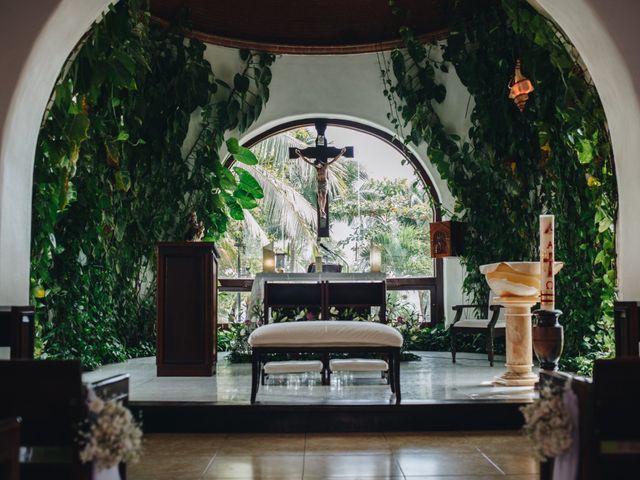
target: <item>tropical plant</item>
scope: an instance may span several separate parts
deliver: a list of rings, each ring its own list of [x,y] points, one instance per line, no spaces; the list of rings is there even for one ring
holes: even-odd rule
[[[192,38],[185,39],[183,27],[165,29],[153,23],[141,0],[120,1],[87,33],[67,62],[57,82],[40,131],[34,173],[32,248],[32,300],[37,308],[37,352],[43,358],[80,358],[86,367],[155,351],[155,241],[182,239],[189,212],[196,211],[205,224],[208,239],[218,239],[226,229],[230,218],[243,219],[243,209],[255,207],[263,192],[245,168],[226,169],[221,161],[226,132],[235,129],[243,130],[256,119],[268,97],[272,56],[240,51],[243,67],[233,78],[232,85],[215,76],[204,57],[205,45]],[[225,140],[228,151],[240,162],[256,164],[255,156],[232,138]],[[183,147],[192,116],[201,130],[193,145]]]
[[[260,200],[258,208],[253,211],[251,216],[246,215],[244,224],[237,223],[231,227],[221,245],[227,260],[223,265],[232,266],[237,259],[236,239],[242,238],[246,245],[253,244],[253,252],[269,242],[282,243],[282,239],[287,239],[290,262],[296,269],[304,269],[309,258],[315,256],[317,224],[316,203],[316,170],[304,161],[289,158],[289,147],[303,149],[309,146],[314,140],[310,131],[304,127],[269,137],[251,148],[258,160],[258,164],[246,168],[260,185],[264,193],[264,198]],[[349,173],[346,161],[342,160],[332,165],[328,181],[330,194],[336,199],[341,197],[349,188],[348,177]]]
[[[557,305],[565,312],[561,320],[565,327],[564,367],[588,373],[593,358],[613,353],[612,305],[615,293],[615,244],[613,227],[617,213],[617,196],[610,143],[605,116],[596,91],[570,44],[552,23],[532,9],[526,2],[503,0],[500,5],[484,10],[478,5],[472,16],[454,16],[452,29],[445,42],[424,45],[406,26],[400,30],[406,48],[392,52],[389,58],[380,57],[385,92],[390,102],[389,118],[406,141],[428,146],[426,152],[456,200],[454,217],[468,224],[463,260],[467,273],[463,287],[475,302],[487,298],[487,286],[479,271],[479,265],[505,260],[538,259],[538,215],[549,211],[556,215],[556,258],[565,262],[564,270],[556,277]],[[449,131],[441,121],[438,104],[446,100],[447,92],[440,79],[454,70],[470,94],[470,127],[466,140]],[[522,114],[507,96],[506,85],[518,57],[535,88]],[[392,1],[394,13],[403,13]]]
[[[432,200],[423,185],[417,180],[410,183],[407,179],[385,180],[366,179],[358,189],[354,188],[347,189],[346,193],[334,202],[334,218],[345,221],[354,228],[353,233],[337,245],[344,248],[350,245],[356,246],[356,269],[367,270],[369,262],[370,245],[374,244],[382,247],[382,262],[387,273],[392,276],[415,275],[433,275],[433,262],[429,255],[429,222],[433,220],[433,207]]]

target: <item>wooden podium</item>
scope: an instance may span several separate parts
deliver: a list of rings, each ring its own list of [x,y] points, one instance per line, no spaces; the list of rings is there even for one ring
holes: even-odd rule
[[[217,324],[217,250],[212,242],[159,242],[157,246],[157,350],[156,363],[158,376],[210,376],[215,374],[217,357],[216,328]]]

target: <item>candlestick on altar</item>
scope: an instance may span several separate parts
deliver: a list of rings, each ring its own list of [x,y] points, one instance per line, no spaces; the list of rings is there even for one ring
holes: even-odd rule
[[[540,215],[540,247],[541,277],[540,300],[542,310],[555,310],[555,303],[554,264],[554,215]]]

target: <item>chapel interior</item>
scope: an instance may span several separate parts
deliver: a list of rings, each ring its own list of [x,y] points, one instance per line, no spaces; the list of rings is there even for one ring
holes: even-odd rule
[[[0,372],[0,480],[293,479],[488,479],[555,480],[634,479],[640,476],[640,252],[640,189],[640,58],[637,54],[640,3],[635,0],[274,0],[8,0],[0,6]]]

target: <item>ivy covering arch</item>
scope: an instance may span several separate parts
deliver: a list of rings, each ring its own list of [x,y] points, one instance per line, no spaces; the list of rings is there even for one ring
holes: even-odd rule
[[[62,72],[44,118],[35,161],[32,242],[32,300],[37,305],[38,353],[44,357],[80,358],[87,366],[153,352],[155,315],[153,245],[157,239],[180,238],[189,212],[196,209],[211,239],[222,235],[230,218],[241,219],[243,209],[255,206],[262,193],[253,178],[240,168],[228,169],[221,163],[219,151],[229,130],[245,130],[258,118],[268,97],[273,56],[240,50],[243,65],[229,84],[216,77],[204,57],[205,45],[185,36],[182,28],[164,29],[152,23],[140,0],[120,1],[81,41]],[[496,7],[465,18],[455,18],[446,42],[423,45],[406,27],[400,31],[406,48],[382,57],[381,70],[391,108],[388,116],[404,140],[423,146],[457,201],[452,215],[468,224],[465,289],[478,301],[486,299],[487,287],[477,268],[487,262],[537,258],[537,217],[546,210],[556,215],[557,257],[567,264],[557,279],[558,301],[566,334],[564,368],[588,372],[592,359],[612,354],[612,304],[615,292],[615,225],[617,197],[610,143],[604,114],[597,93],[571,46],[555,26],[522,1],[505,0]],[[469,109],[470,131],[463,139],[449,132],[439,118],[437,105],[448,95],[440,77],[453,68],[473,98]],[[508,98],[506,86],[518,57],[535,88],[522,114]],[[191,148],[183,149],[193,112],[200,112],[199,135]],[[238,160],[255,161],[236,141],[228,140],[229,149]],[[433,333],[440,347],[445,337],[441,330]],[[392,2],[391,11],[403,14]]]
[[[465,289],[478,304],[486,301],[488,288],[479,270],[480,265],[498,261],[538,259],[538,214],[548,212],[556,215],[556,258],[565,262],[565,267],[556,278],[558,307],[565,312],[560,322],[566,327],[563,368],[588,373],[595,358],[611,356],[613,352],[612,306],[615,294],[615,223],[618,202],[611,147],[604,112],[597,93],[572,46],[554,25],[522,1],[504,0],[493,9],[479,10],[473,15],[453,19],[453,26],[445,42],[423,45],[406,26],[401,31],[405,48],[396,50],[381,60],[381,72],[391,109],[388,115],[402,137],[417,145],[426,145],[428,155],[456,199],[453,217],[467,223],[466,250],[462,260],[466,268]],[[450,133],[440,120],[437,104],[444,101],[448,92],[439,78],[453,68],[473,98],[474,104],[469,110],[470,129],[466,138]],[[507,85],[517,59],[521,59],[524,72],[535,88],[522,114],[508,97]],[[391,2],[394,13],[401,16],[405,13]]]
[[[222,164],[220,151],[228,131],[247,129],[260,114],[269,94],[273,55],[239,51],[243,65],[230,84],[216,77],[204,56],[205,45],[196,39],[185,39],[183,27],[164,28],[152,23],[142,0],[128,0],[111,7],[79,43],[58,79],[40,131],[34,171],[31,291],[37,310],[37,354],[44,358],[79,358],[86,367],[155,352],[155,241],[182,238],[190,211],[196,211],[205,226],[208,239],[216,239],[225,232],[229,219],[243,219],[243,208],[253,208],[263,193],[255,180],[241,166],[230,170]],[[228,150],[242,163],[255,163],[255,156],[231,137],[226,141]],[[192,117],[200,112],[196,139],[186,153],[183,149]]]

